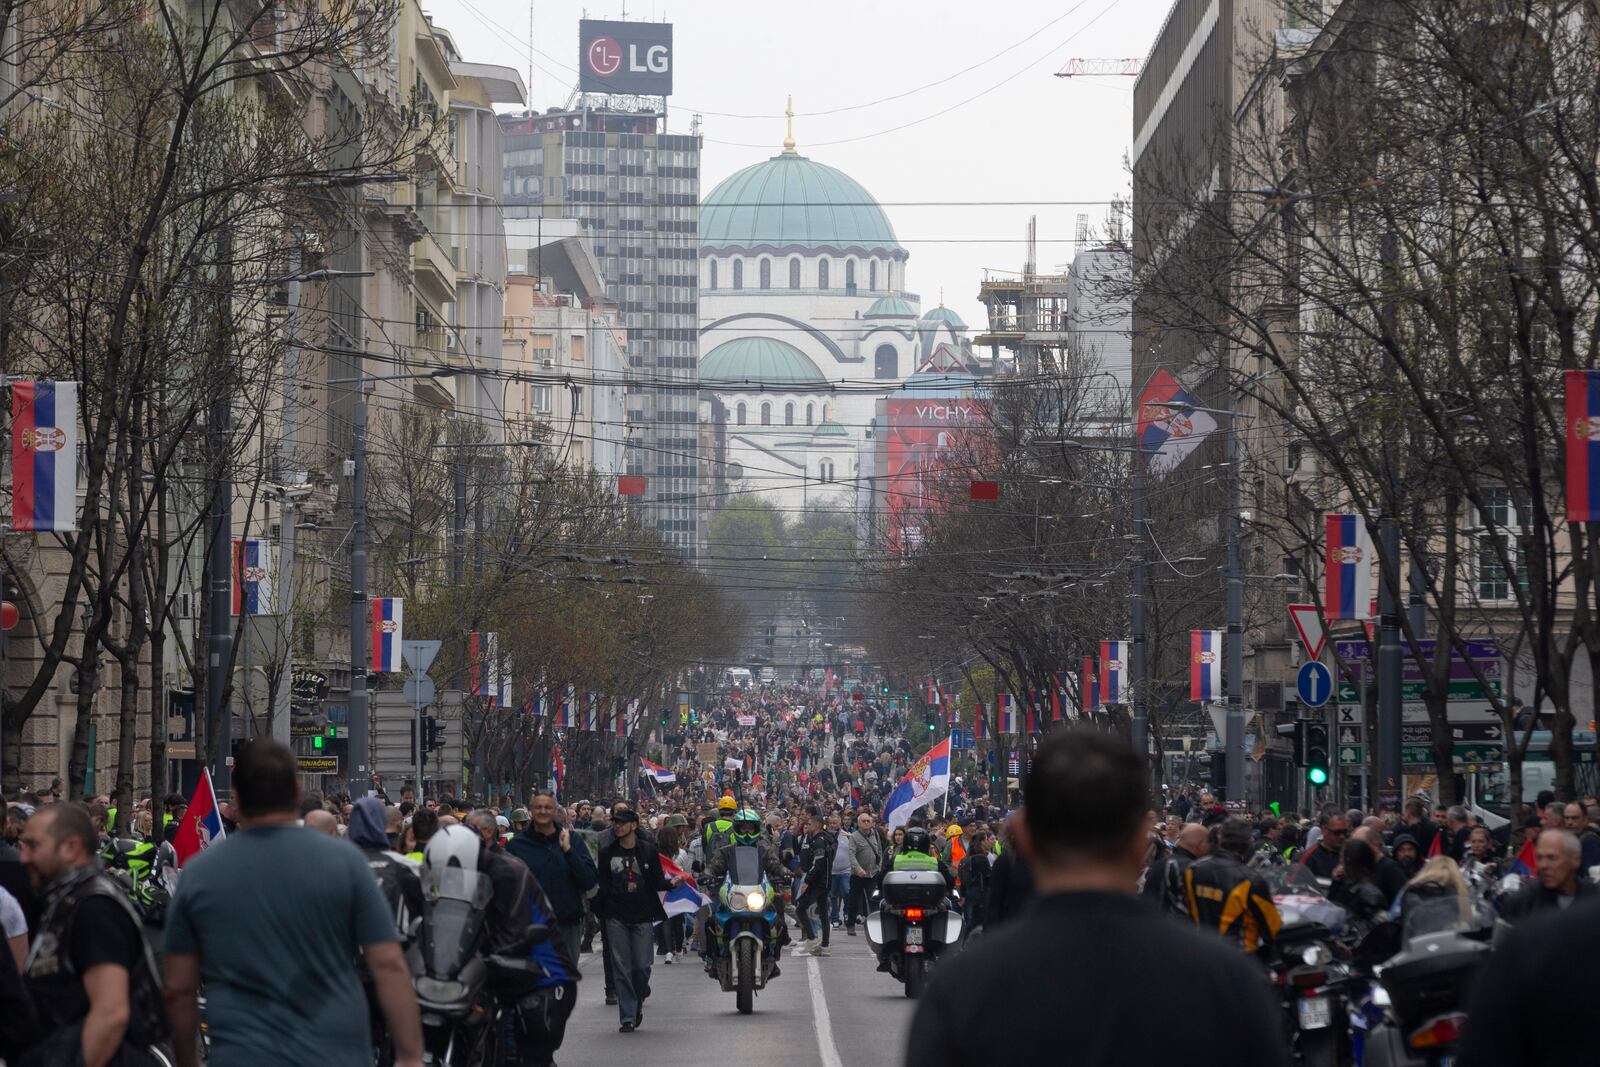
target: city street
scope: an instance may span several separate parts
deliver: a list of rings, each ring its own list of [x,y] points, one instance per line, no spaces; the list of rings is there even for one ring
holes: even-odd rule
[[[783,957],[781,976],[759,995],[752,1016],[738,1016],[732,995],[705,976],[694,954],[668,967],[657,957],[643,1027],[634,1034],[618,1034],[617,1008],[604,1004],[599,954],[582,956],[584,978],[579,987],[579,1005],[570,1021],[559,1061],[562,1067],[611,1067],[645,1057],[652,1067],[701,1067],[710,1060],[759,1067],[805,1064],[833,1067],[869,1067],[900,1062],[915,1005],[890,975],[877,973],[864,936],[850,937],[836,930],[829,958],[814,959]]]

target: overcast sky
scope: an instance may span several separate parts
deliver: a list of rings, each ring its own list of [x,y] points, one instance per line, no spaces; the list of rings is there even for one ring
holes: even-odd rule
[[[1027,218],[1038,214],[1041,270],[1069,261],[1079,212],[1103,230],[1105,202],[1129,188],[1124,159],[1130,142],[1132,78],[1053,78],[1068,57],[1145,57],[1171,0],[1001,0],[979,4],[949,0],[815,0],[797,5],[745,0],[628,1],[628,18],[673,22],[676,59],[668,126],[685,133],[694,112],[703,116],[702,196],[730,173],[781,150],[785,95],[794,94],[798,151],[849,173],[883,204],[909,255],[908,284],[929,308],[944,298],[975,330],[984,320],[976,295],[984,271],[1020,271]],[[454,37],[466,60],[510,65],[529,78],[529,0],[426,0],[425,9]],[[575,83],[578,20],[621,17],[624,4],[534,0],[531,104],[540,109],[564,103]]]

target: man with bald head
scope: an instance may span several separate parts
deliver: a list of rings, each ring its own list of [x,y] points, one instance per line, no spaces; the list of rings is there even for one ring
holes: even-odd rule
[[[1587,900],[1600,894],[1581,866],[1581,845],[1576,835],[1564,829],[1544,829],[1535,841],[1536,875],[1500,906],[1500,917],[1513,924],[1543,912],[1567,909],[1578,901]]]
[[[1187,915],[1182,888],[1184,872],[1189,865],[1210,852],[1209,831],[1199,822],[1183,824],[1177,835],[1176,843],[1170,853],[1156,860],[1147,872],[1142,890],[1144,898],[1169,914]]]
[[[318,808],[307,812],[304,818],[305,827],[326,835],[336,837],[338,836],[338,820],[336,816],[325,808]]]
[[[1386,901],[1392,903],[1404,887],[1408,879],[1403,867],[1385,851],[1381,831],[1364,824],[1351,832],[1351,840],[1360,841],[1370,849],[1374,857],[1375,867],[1373,881],[1383,894]]]

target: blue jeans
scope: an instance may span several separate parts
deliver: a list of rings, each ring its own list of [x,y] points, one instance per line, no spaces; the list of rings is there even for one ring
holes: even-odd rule
[[[849,891],[851,875],[847,872],[831,874],[830,900],[831,914],[831,922],[836,923],[841,922],[841,911]]]
[[[649,991],[649,979],[653,961],[654,939],[654,926],[651,922],[629,923],[607,918],[605,925],[605,946],[612,959],[616,989],[619,1003],[619,1021],[626,1023],[634,1022]]]

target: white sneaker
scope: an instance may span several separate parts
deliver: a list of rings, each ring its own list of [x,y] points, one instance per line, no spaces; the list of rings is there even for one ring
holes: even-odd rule
[[[811,955],[810,942],[803,939],[795,943],[791,954],[797,957]]]
[[[828,946],[823,946],[819,944],[813,948],[810,955],[820,957],[826,957],[832,955]]]
[[[674,963],[675,959],[674,954],[669,951],[665,956],[664,963],[669,965]]]

